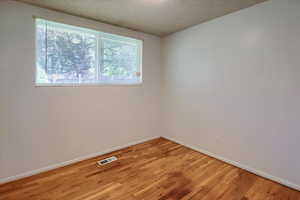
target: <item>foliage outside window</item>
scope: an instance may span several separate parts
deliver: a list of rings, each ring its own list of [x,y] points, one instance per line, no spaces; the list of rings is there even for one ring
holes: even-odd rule
[[[83,28],[63,24],[40,19],[36,19],[36,85],[65,85],[98,84],[138,84],[142,82],[141,70],[142,56],[142,41],[131,38],[105,33]]]

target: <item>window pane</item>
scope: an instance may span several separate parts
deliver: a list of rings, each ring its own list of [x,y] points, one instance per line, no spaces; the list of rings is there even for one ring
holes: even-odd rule
[[[76,30],[71,29],[62,25],[55,25],[55,23],[40,23],[37,27],[37,78],[37,83],[86,83],[97,81],[96,58],[97,39],[95,35]]]
[[[140,79],[139,68],[139,46],[137,43],[133,43],[111,39],[106,38],[102,38],[102,49],[103,57],[101,71],[101,79],[105,81],[125,81],[123,82],[137,81]]]
[[[140,83],[142,79],[141,73],[142,45],[142,41],[131,38],[96,31],[49,21],[41,19],[36,19],[36,83],[49,85],[88,84],[133,84]]]

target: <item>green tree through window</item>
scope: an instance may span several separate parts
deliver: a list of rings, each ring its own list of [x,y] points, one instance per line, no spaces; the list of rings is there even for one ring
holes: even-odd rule
[[[47,21],[39,19],[37,22],[36,34],[37,32],[37,77],[36,82],[43,84],[69,84],[92,83],[139,83],[141,80],[140,71],[142,42],[134,39],[99,32],[81,28]]]

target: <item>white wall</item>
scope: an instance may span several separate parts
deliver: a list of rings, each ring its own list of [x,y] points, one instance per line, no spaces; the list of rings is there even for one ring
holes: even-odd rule
[[[26,172],[91,154],[108,150],[114,147],[155,136],[161,135],[160,120],[161,73],[160,60],[160,38],[75,17],[43,9],[12,1],[2,0],[0,4],[0,129],[0,179]],[[63,22],[69,24],[80,25],[104,31],[138,38],[144,40],[143,72],[144,83],[139,86],[108,86],[76,87],[34,87],[35,59],[34,55],[35,31],[33,15]]]
[[[165,70],[165,123],[167,136],[181,142],[212,153],[227,159],[238,162],[242,165],[261,171],[280,179],[295,184],[300,188],[300,163],[299,159],[300,145],[300,14],[300,0],[272,0],[255,6],[182,31],[165,38],[163,42],[164,49],[163,54]]]
[[[164,39],[163,51],[164,77],[161,76],[160,38],[115,27],[11,1],[5,0],[0,2],[0,160],[0,180],[8,177],[91,154],[108,150],[114,147],[156,136],[164,135],[183,143],[199,148],[249,167],[266,173],[296,185],[300,185],[300,162],[298,158],[300,133],[300,70],[299,66],[300,38],[300,0],[272,0],[201,25],[196,26],[172,35]],[[144,39],[143,85],[137,86],[57,87],[34,87],[35,62],[34,57],[34,22],[32,15],[38,16],[71,24],[85,26],[103,31]],[[164,116],[162,124],[161,99],[164,93]]]

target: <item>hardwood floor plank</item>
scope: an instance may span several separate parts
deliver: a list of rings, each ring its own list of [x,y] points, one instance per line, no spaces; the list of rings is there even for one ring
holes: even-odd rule
[[[300,200],[300,192],[286,187],[243,170],[163,138],[160,138],[136,145],[64,167],[9,183],[0,185],[0,200],[116,200],[221,200]],[[99,167],[95,162],[111,156],[117,156],[118,160],[112,163]]]

